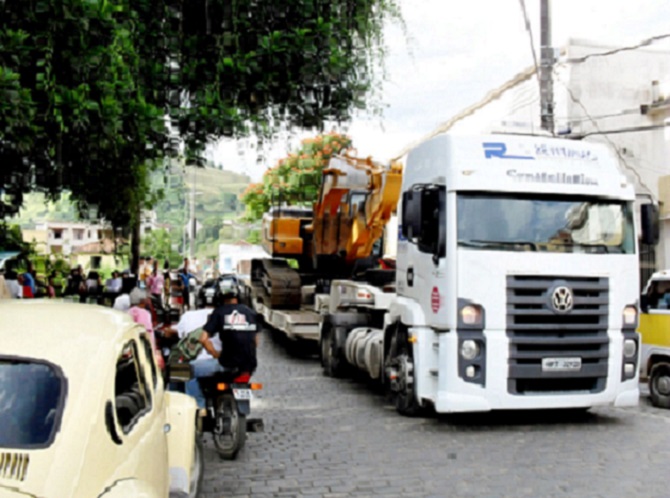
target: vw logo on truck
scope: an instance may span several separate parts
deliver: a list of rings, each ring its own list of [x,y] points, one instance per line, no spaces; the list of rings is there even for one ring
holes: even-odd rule
[[[568,287],[564,286],[560,286],[555,288],[551,294],[551,305],[554,311],[558,313],[567,313],[571,311],[574,305],[574,299],[572,290]]]

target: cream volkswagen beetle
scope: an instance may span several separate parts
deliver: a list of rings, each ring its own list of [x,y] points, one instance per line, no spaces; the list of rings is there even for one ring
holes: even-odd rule
[[[197,497],[202,475],[202,449],[196,428],[196,403],[186,395],[165,391],[160,371],[156,368],[148,338],[129,316],[121,312],[96,306],[43,301],[24,302],[0,300],[0,497],[107,498],[134,498]]]

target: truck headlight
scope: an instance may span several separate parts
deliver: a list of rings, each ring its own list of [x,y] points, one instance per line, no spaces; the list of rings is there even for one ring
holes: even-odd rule
[[[476,305],[469,304],[461,308],[460,313],[463,324],[468,325],[481,325],[483,315],[481,307]]]
[[[634,357],[637,352],[637,345],[635,340],[631,339],[625,339],[624,342],[623,349],[623,353],[626,358],[630,358]]]
[[[623,313],[623,323],[624,327],[635,327],[637,324],[637,307],[628,305],[624,308]]]
[[[460,353],[463,358],[470,361],[475,359],[479,355],[480,351],[479,346],[475,340],[468,339],[462,342]]]

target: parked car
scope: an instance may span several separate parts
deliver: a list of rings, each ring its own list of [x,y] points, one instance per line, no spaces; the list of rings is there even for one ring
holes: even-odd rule
[[[641,297],[641,311],[639,325],[641,340],[640,379],[648,381],[651,401],[654,406],[670,409],[670,270],[666,269],[653,274],[649,280]]]
[[[169,497],[197,497],[203,471],[202,449],[197,424],[195,400],[183,394],[166,391],[143,327],[135,324],[128,314],[99,306],[37,300],[0,302],[0,456],[0,497],[38,496],[43,497],[118,498],[136,496],[162,498]]]

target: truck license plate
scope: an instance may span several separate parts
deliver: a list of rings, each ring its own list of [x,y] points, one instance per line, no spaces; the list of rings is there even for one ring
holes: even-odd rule
[[[252,399],[252,393],[250,389],[233,389],[233,394],[235,398],[235,399],[242,400],[248,400]]]
[[[581,370],[582,360],[578,357],[574,358],[542,358],[542,372],[572,372]]]

